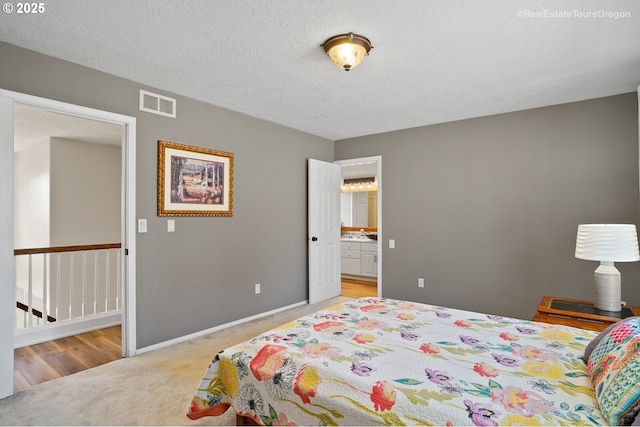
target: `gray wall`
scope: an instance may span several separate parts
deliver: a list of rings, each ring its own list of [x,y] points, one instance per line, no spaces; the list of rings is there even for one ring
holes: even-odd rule
[[[172,119],[138,111],[138,89],[159,90],[0,42],[0,88],[137,117],[137,218],[148,218],[148,234],[137,234],[137,346],[141,348],[235,320],[302,301],[307,298],[306,183],[306,164],[308,158],[333,161],[334,142],[186,98],[170,94],[177,99],[178,118]],[[234,215],[229,218],[176,218],[176,233],[166,233],[166,217],[156,217],[157,165],[157,143],[160,139],[232,152],[235,156]],[[258,297],[254,293],[254,283],[261,283],[262,292]]]
[[[593,274],[598,263],[574,259],[575,237],[578,224],[596,222],[638,223],[638,114],[636,93],[618,96],[338,141],[335,146],[336,160],[382,154],[383,296],[526,318],[532,317],[542,296],[549,295],[586,299],[594,298]],[[640,306],[640,263],[617,263],[622,275],[622,294],[629,304]],[[417,288],[417,277],[425,278],[425,289]],[[388,249],[388,239],[396,239],[396,249]]]
[[[93,143],[52,137],[50,141],[50,233],[50,246],[83,245],[120,242],[121,230],[121,175],[122,151],[120,146]]]
[[[138,111],[138,89],[158,90],[6,44],[0,43],[0,88],[137,117],[137,218],[147,218],[149,233],[137,235],[137,340],[140,348],[307,299],[306,190],[306,158],[331,160],[383,155],[383,295],[518,317],[531,317],[543,294],[591,299],[593,295],[592,275],[597,264],[573,258],[576,225],[588,222],[638,222],[638,114],[635,94],[388,133],[336,142],[332,142],[177,95],[177,120]],[[161,139],[227,151],[235,153],[234,216],[230,218],[176,218],[176,233],[166,233],[166,218],[156,217],[157,143]],[[623,296],[631,304],[640,305],[640,263],[619,264],[623,279]],[[260,297],[253,295],[255,282],[263,285]],[[425,289],[417,289],[417,277],[425,277]],[[396,238],[396,249],[388,249],[388,238]]]

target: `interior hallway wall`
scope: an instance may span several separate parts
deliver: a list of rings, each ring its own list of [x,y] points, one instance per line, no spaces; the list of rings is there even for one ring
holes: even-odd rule
[[[61,138],[51,138],[51,246],[84,245],[110,243],[119,243],[121,239],[121,173],[122,153],[121,147],[112,145],[92,143]]]
[[[14,248],[19,249],[45,247],[50,246],[50,175],[51,159],[49,142],[44,142],[30,147],[21,151],[14,153],[14,185],[15,189],[14,198]]]

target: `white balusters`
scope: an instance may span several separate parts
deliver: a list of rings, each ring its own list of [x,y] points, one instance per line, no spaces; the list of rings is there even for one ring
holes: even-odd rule
[[[18,310],[16,318],[16,330],[25,330],[57,322],[80,321],[85,318],[110,312],[118,312],[121,308],[121,251],[119,243],[107,245],[93,245],[85,247],[51,248],[16,250],[16,296],[18,305],[27,305],[26,309]],[[33,259],[35,255],[43,257],[41,261]]]
[[[28,264],[28,276],[27,299],[27,308],[28,306],[27,315],[27,326],[28,328],[32,327],[33,323],[32,309],[33,305],[33,291],[32,287],[33,275],[32,260],[32,256],[30,253]]]
[[[48,299],[49,283],[48,264],[49,254],[43,254],[43,304],[42,303],[43,311],[43,315],[42,319],[44,324],[48,323],[49,317],[49,304]]]

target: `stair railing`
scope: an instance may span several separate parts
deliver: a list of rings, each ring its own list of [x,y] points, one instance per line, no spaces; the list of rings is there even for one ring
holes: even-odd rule
[[[121,310],[121,244],[117,243],[22,249],[13,250],[16,264],[16,331],[23,333],[32,328],[62,321],[66,322],[81,321],[85,318]]]

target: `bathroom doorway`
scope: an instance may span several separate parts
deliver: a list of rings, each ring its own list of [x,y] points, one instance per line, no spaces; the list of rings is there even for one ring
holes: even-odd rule
[[[342,295],[356,298],[365,296],[380,297],[382,293],[382,255],[381,251],[382,233],[382,191],[381,156],[335,161],[342,169],[341,210],[341,259]]]

